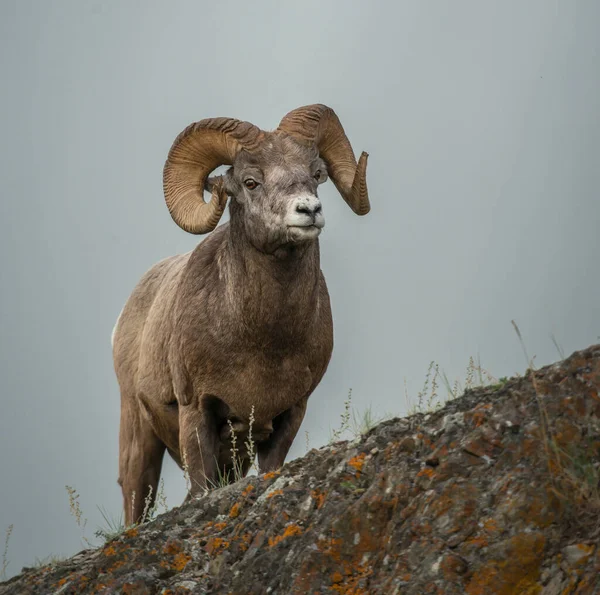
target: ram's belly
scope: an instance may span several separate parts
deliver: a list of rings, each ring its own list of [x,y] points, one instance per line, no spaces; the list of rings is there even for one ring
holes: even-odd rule
[[[264,356],[257,358],[255,354],[253,358],[234,358],[222,376],[211,379],[209,392],[223,400],[230,407],[230,415],[243,420],[248,420],[254,406],[254,419],[260,424],[268,422],[297,403],[308,394],[315,381],[315,373],[317,366],[305,356],[295,356],[279,358]]]

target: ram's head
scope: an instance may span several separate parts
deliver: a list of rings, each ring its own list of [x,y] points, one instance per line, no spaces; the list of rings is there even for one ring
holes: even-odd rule
[[[164,189],[167,205],[174,220],[185,231],[195,234],[207,233],[216,227],[225,208],[228,196],[232,197],[232,215],[240,213],[247,235],[258,248],[271,251],[284,244],[298,244],[316,239],[324,225],[322,208],[317,192],[318,185],[331,178],[341,195],[356,214],[363,215],[370,211],[366,180],[367,154],[363,152],[357,163],[352,148],[336,115],[330,108],[322,105],[311,105],[294,110],[285,116],[276,131],[266,132],[247,122],[225,118],[207,119],[188,126],[176,139],[169,153],[164,170]],[[232,165],[224,176],[209,177],[210,172],[222,165]],[[203,195],[205,189],[211,193],[211,201],[205,202]]]

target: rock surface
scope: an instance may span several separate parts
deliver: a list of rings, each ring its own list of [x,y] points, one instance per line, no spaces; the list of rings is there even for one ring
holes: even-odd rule
[[[433,413],[383,422],[359,440],[326,446],[286,465],[279,473],[250,477],[161,515],[157,520],[124,533],[98,550],[85,550],[68,561],[38,569],[29,569],[0,586],[0,594],[33,594],[112,593],[177,595],[206,593],[241,594],[388,594],[600,594],[600,501],[598,481],[600,474],[600,349],[599,345],[575,353],[564,361],[496,386],[472,390]]]

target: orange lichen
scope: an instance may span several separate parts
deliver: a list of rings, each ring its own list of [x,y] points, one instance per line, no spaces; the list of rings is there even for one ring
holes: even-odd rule
[[[434,454],[438,457],[444,457],[448,455],[449,451],[448,446],[444,444],[439,448],[436,450]]]
[[[169,541],[163,548],[164,553],[169,555],[173,555],[177,554],[182,551],[182,546],[176,542],[174,541]]]
[[[317,541],[317,547],[323,554],[331,557],[335,562],[339,562],[341,559],[341,552],[342,538],[336,538],[332,536],[323,540],[322,538]]]
[[[133,527],[124,532],[124,535],[128,538],[133,538],[137,536],[138,534],[138,529],[135,527]]]
[[[104,548],[103,552],[105,556],[109,557],[113,556],[117,554],[117,551],[114,545],[109,545]]]
[[[193,558],[189,555],[182,552],[175,556],[171,564],[171,568],[179,572],[183,571],[187,565]]]
[[[237,518],[239,515],[240,505],[239,503],[235,503],[232,507],[229,513],[229,517],[232,518]]]
[[[487,547],[489,544],[488,538],[482,535],[475,535],[466,540],[465,543],[467,545],[472,545],[478,547]]]
[[[221,531],[228,525],[224,522],[214,523],[213,529],[216,531]]]
[[[322,507],[326,497],[327,492],[321,492],[320,490],[316,489],[310,492],[311,497],[316,501],[317,509],[319,509]]]
[[[425,476],[431,478],[435,473],[434,469],[430,467],[424,467],[422,470],[417,473],[416,477],[421,477]]]
[[[456,581],[459,577],[465,573],[467,569],[467,562],[459,556],[451,553],[446,553],[441,560],[440,568],[442,574],[447,581]]]
[[[477,427],[481,426],[485,421],[486,419],[486,415],[482,412],[474,412],[472,416],[472,421],[474,426]]]
[[[296,524],[289,524],[285,529],[283,533],[274,537],[270,537],[268,542],[270,547],[272,547],[276,545],[285,539],[289,537],[297,535],[301,535],[303,532],[302,528]]]
[[[269,472],[263,475],[263,479],[268,480],[272,479],[277,476],[280,475],[280,471],[275,471],[273,472]]]
[[[210,539],[204,549],[211,555],[213,555],[221,551],[229,548],[230,543],[226,540],[219,537],[214,537]]]
[[[107,569],[107,574],[110,574],[122,567],[125,566],[128,561],[128,557],[126,555],[124,558],[116,561]]]
[[[254,490],[254,486],[251,484],[250,484],[242,491],[241,495],[244,497],[246,497]]]
[[[242,552],[245,552],[249,547],[252,541],[253,537],[250,533],[245,533],[235,539],[239,542],[239,546]]]
[[[473,411],[467,412],[465,414],[465,419],[468,423],[470,421],[474,427],[479,427],[486,421],[488,416],[488,412],[491,408],[491,404],[487,403],[478,405],[477,405]]]
[[[515,593],[522,593],[532,595],[541,592],[541,586],[537,584],[545,543],[545,537],[540,533],[522,533],[514,536],[505,543],[504,551],[501,557],[490,559],[474,572],[466,588],[466,594],[471,595],[486,595],[492,591],[499,595],[511,595]],[[517,559],[519,564],[514,564]]]
[[[331,590],[341,595],[369,595],[369,591],[360,586],[360,582],[370,576],[373,572],[372,568],[360,564],[352,565],[346,562],[345,561],[344,566],[345,577],[341,576],[343,581],[339,581],[331,586]]]
[[[275,496],[282,495],[283,495],[283,491],[282,489],[278,489],[271,492],[267,495],[267,499],[269,499]]]
[[[499,528],[497,522],[492,518],[490,518],[485,520],[482,524],[485,531],[489,533],[496,532],[500,529]]]
[[[357,477],[359,476],[362,470],[364,465],[365,453],[360,453],[360,454],[350,459],[347,464],[355,469]]]

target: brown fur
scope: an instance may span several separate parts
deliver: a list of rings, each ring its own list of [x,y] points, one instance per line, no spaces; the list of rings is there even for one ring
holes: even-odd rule
[[[121,391],[119,482],[123,491],[126,524],[139,520],[150,488],[155,495],[165,449],[180,466],[187,464],[193,494],[232,468],[227,418],[241,428],[238,445],[242,445],[253,405],[255,420],[253,430],[261,473],[281,467],[305,414],[307,401],[326,371],[333,349],[333,331],[329,297],[320,267],[318,239],[299,239],[281,224],[293,194],[301,191],[316,196],[317,185],[326,180],[326,167],[313,147],[305,148],[284,137],[267,135],[261,149],[251,155],[242,151],[223,180],[230,200],[230,222],[220,226],[190,253],[162,260],[145,274],[126,303],[114,333],[114,364]],[[250,170],[262,185],[251,193],[244,187],[244,177]]]

